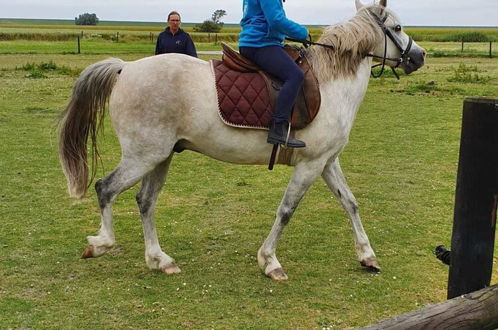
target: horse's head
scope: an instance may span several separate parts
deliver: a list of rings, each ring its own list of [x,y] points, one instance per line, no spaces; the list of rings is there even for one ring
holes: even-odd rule
[[[401,67],[407,75],[423,66],[425,61],[426,51],[412,40],[403,30],[398,18],[390,10],[386,9],[387,0],[380,0],[379,5],[367,6],[363,5],[359,0],[355,0],[356,7],[359,13],[370,16],[374,19],[378,26],[383,32],[384,36],[372,53],[373,58],[394,68]]]

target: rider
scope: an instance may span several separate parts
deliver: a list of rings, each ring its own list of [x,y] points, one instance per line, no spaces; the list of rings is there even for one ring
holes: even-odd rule
[[[283,82],[277,100],[276,107],[270,127],[267,142],[271,144],[281,144],[296,148],[305,147],[305,142],[288,137],[289,124],[291,111],[298,93],[304,81],[304,73],[283,49],[283,41],[286,36],[300,40],[305,40],[308,35],[308,31],[305,27],[286,18],[283,6],[282,0],[243,0],[243,17],[240,23],[242,28],[239,38],[239,49],[240,53],[269,73]]]

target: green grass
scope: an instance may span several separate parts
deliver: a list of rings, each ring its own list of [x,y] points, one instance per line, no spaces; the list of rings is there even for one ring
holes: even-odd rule
[[[469,43],[465,42],[462,50],[462,42],[428,42],[424,41],[422,42],[418,42],[418,44],[426,49],[430,57],[489,57],[490,46],[489,42],[473,42]],[[498,57],[498,44],[494,41],[491,48],[493,57]]]
[[[77,34],[87,38],[102,38],[108,40],[114,40],[116,33],[120,32],[120,39],[129,41],[148,40],[151,33],[155,36],[164,29],[166,23],[154,22],[138,22],[104,21],[95,26],[76,26],[72,20],[44,20],[0,19],[0,40],[34,40],[57,41],[68,41],[74,39]],[[498,27],[406,27],[405,31],[417,41],[432,42],[462,42],[479,42],[498,41]],[[194,42],[211,42],[216,37],[220,41],[229,41],[233,42],[237,40],[240,29],[239,24],[226,24],[219,34],[197,33],[192,31],[195,23],[183,23],[182,27],[191,34]],[[315,41],[320,37],[323,27],[312,25],[307,28]]]
[[[84,54],[100,54],[153,53],[157,36],[161,29],[151,30],[146,27],[121,27],[126,30],[120,30],[118,42],[116,31],[104,30],[100,27],[95,30],[88,29],[84,30],[76,30],[67,26],[66,30],[50,28],[45,30],[28,28],[6,28],[0,25],[0,54],[64,54],[77,53],[77,37],[80,36],[80,51]],[[431,57],[489,57],[490,51],[490,42],[465,42],[462,50],[462,42],[419,41],[417,42],[426,49]],[[198,50],[220,50],[219,42],[226,42],[236,45],[239,32],[234,31],[228,32],[215,34],[190,32]],[[498,57],[498,44],[493,41],[491,49],[492,57]],[[313,39],[317,40],[321,33],[321,28],[312,28]],[[149,38],[153,33],[153,40]]]
[[[276,210],[292,169],[278,165],[271,173],[263,166],[238,166],[222,163],[188,151],[175,156],[166,185],[159,198],[156,215],[159,237],[165,251],[176,259],[183,272],[175,277],[148,270],[144,260],[144,245],[138,210],[134,198],[136,187],[119,196],[114,208],[117,245],[107,256],[90,260],[78,259],[86,243],[85,236],[97,233],[100,221],[95,194],[91,191],[86,199],[76,203],[67,196],[65,181],[57,157],[56,122],[70,95],[75,78],[59,68],[77,71],[109,55],[64,55],[56,54],[0,54],[0,154],[0,216],[3,228],[0,233],[0,328],[257,328],[270,329],[293,328],[356,328],[392,316],[445,300],[448,268],[436,260],[432,252],[437,245],[450,243],[462,105],[465,96],[498,96],[498,59],[474,58],[430,58],[422,70],[399,80],[388,76],[372,81],[341,160],[348,181],[359,202],[364,225],[383,269],[380,274],[364,273],[355,258],[351,230],[345,213],[322,181],[317,181],[303,200],[285,231],[278,249],[279,258],[290,277],[288,283],[275,283],[261,275],[255,260],[256,251],[270,230]],[[119,146],[107,121],[101,147],[105,170],[98,169],[99,177],[110,171],[120,160]],[[456,69],[491,77],[487,84],[449,82]],[[148,55],[144,53],[112,54],[130,61]],[[47,77],[33,80],[26,76],[34,68]],[[492,283],[498,283],[498,268],[494,265]]]
[[[69,41],[30,41],[26,40],[6,41],[0,41],[0,54],[78,54],[78,48],[77,39]],[[123,42],[122,41],[116,42],[99,39],[82,39],[80,42],[80,50],[81,54],[106,54],[110,55],[133,54],[141,55],[144,54],[154,55],[155,47],[155,42],[147,41]],[[198,51],[209,50],[221,50],[221,44],[215,44],[213,39],[213,42],[196,43],[196,48]],[[229,44],[236,46],[233,42]]]
[[[165,27],[165,23],[153,22],[116,22],[108,21],[102,22],[96,26],[77,26],[70,20],[40,20],[0,19],[0,54],[58,54],[77,53],[77,36],[81,36],[81,53],[86,54],[115,54],[132,53],[136,54],[153,52],[157,36]],[[420,44],[427,49],[430,56],[437,57],[489,57],[489,41],[494,41],[492,49],[492,56],[498,56],[498,28],[494,27],[485,28],[443,27],[407,27],[406,32],[410,35]],[[215,42],[223,42],[236,43],[241,28],[236,24],[226,24],[221,33],[213,34],[193,32],[194,23],[183,23],[183,28],[191,34],[198,50],[219,49]],[[322,32],[322,26],[308,26],[309,30],[314,40],[318,39]],[[462,52],[461,45],[461,39],[466,41]],[[119,31],[119,43],[115,40]]]
[[[120,42],[98,38],[83,38],[80,42],[80,50],[82,54],[107,54],[111,55],[128,54],[153,54],[155,47],[155,42],[148,40],[138,39],[131,41],[127,41],[126,36],[124,39],[120,37]],[[0,41],[0,54],[74,54],[78,52],[76,36],[72,40],[66,41],[21,40]],[[453,42],[419,42],[419,45],[423,47],[427,50],[430,57],[489,57],[489,43],[465,43],[463,53],[461,50],[461,43]],[[221,50],[221,45],[216,44],[213,36],[209,37],[205,35],[203,38],[206,42],[196,42],[196,46],[197,50]],[[492,53],[493,57],[498,57],[498,46],[495,42],[492,48]],[[229,40],[224,40],[236,47],[237,43]]]
[[[461,41],[462,40],[471,42],[494,41],[498,40],[498,27],[406,27],[406,31],[414,40],[419,41],[449,42]]]

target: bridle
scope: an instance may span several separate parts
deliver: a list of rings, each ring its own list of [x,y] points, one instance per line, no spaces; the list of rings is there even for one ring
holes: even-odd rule
[[[385,24],[385,23],[389,16],[388,14],[381,18],[371,11],[369,10],[370,14],[375,17],[377,23],[384,33],[384,56],[379,56],[372,54],[366,54],[363,56],[381,59],[381,63],[373,65],[371,73],[372,77],[377,78],[381,76],[384,72],[386,61],[397,62],[396,66],[391,67],[393,73],[399,81],[400,78],[395,69],[399,67],[402,63],[407,63],[411,60],[408,54],[411,49],[414,40],[409,36],[408,44],[404,50],[399,40]],[[290,38],[286,38],[286,40],[302,43],[306,49],[311,45],[315,45],[327,48],[332,50],[336,50],[334,45],[313,42],[309,34],[309,40],[299,40]],[[400,52],[400,58],[391,58],[387,57],[387,38],[390,39]],[[381,71],[377,74],[373,73],[373,69],[380,66],[381,66]],[[401,29],[400,24],[395,27]]]
[[[400,78],[398,74],[395,69],[399,67],[403,63],[407,63],[411,60],[408,54],[411,49],[413,43],[413,39],[408,35],[408,44],[404,50],[399,40],[385,24],[388,17],[388,13],[382,18],[378,17],[374,12],[369,11],[371,15],[375,17],[377,23],[382,30],[384,34],[384,56],[379,56],[372,54],[366,54],[365,56],[369,57],[382,59],[382,63],[377,64],[372,66],[371,75],[375,78],[380,77],[383,73],[385,68],[385,64],[387,60],[392,61],[397,63],[395,67],[391,67],[393,73],[399,81]],[[387,38],[389,38],[400,52],[400,58],[387,58]],[[381,65],[381,71],[376,75],[372,70],[377,67]],[[402,26],[398,25],[394,28],[399,28],[401,31],[401,27]]]

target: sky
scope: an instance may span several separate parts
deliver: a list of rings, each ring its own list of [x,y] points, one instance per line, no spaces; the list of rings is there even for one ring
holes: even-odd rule
[[[0,18],[73,19],[80,14],[87,13],[95,13],[100,20],[137,21],[164,22],[168,12],[175,10],[181,13],[183,22],[201,22],[210,18],[212,13],[218,9],[226,10],[227,15],[221,20],[226,23],[239,23],[242,13],[242,0],[0,0]],[[388,6],[398,15],[404,25],[415,26],[489,26],[498,27],[498,0],[394,0],[388,2]],[[355,12],[354,0],[286,0],[284,5],[287,17],[302,24],[330,25],[347,20],[353,16]],[[372,0],[363,0],[363,3],[371,3]]]

